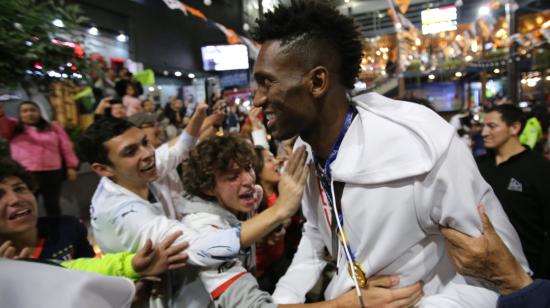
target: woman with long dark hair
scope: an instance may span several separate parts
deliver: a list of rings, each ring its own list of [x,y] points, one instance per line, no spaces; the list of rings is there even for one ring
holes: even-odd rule
[[[260,289],[264,291],[272,293],[278,280],[285,272],[289,264],[289,260],[285,255],[285,239],[286,229],[290,222],[290,220],[278,229],[256,244],[256,274]],[[281,163],[269,150],[257,145],[255,148],[256,156],[253,166],[256,176],[256,183],[262,186],[264,193],[263,199],[256,212],[260,212],[272,206],[277,200],[278,193],[277,188],[281,175],[280,171]]]
[[[76,169],[79,163],[78,159],[74,151],[72,142],[62,127],[55,123],[50,123],[42,117],[39,106],[34,101],[25,101],[20,104],[18,114],[19,122],[10,144],[12,158],[25,167],[31,174],[38,188],[37,193],[42,195],[47,216],[57,216],[62,214],[59,205],[59,199],[61,191],[61,185],[65,177],[70,180],[76,180]]]

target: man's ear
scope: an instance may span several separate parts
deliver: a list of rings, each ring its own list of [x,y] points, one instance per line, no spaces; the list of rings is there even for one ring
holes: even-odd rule
[[[318,66],[310,70],[309,75],[310,73],[310,89],[311,93],[314,98],[318,98],[326,94],[327,90],[329,86],[329,72],[327,68],[323,66]]]
[[[91,169],[97,174],[101,176],[110,177],[114,176],[114,173],[111,167],[107,165],[99,163],[94,163],[91,165]]]
[[[510,125],[511,134],[515,136],[519,136],[521,134],[522,130],[522,126],[520,122],[513,122],[511,126]]]

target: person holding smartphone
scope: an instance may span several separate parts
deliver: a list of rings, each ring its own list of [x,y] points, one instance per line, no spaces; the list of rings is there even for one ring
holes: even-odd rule
[[[94,112],[94,120],[98,120],[100,118],[104,117],[104,116],[117,118],[124,119],[126,118],[126,107],[123,105],[122,100],[109,97],[104,97],[100,102],[96,108]]]

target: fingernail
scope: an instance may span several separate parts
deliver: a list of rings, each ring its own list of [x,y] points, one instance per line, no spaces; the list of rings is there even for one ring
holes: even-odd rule
[[[399,278],[398,276],[393,276],[392,275],[391,280],[392,285],[396,285],[399,284],[400,279]]]

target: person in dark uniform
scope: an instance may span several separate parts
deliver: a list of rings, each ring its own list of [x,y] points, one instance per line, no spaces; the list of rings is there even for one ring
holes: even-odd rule
[[[519,141],[519,134],[521,133],[524,120],[523,112],[518,107],[511,105],[500,105],[489,110],[485,115],[482,133],[485,146],[489,152],[477,159],[478,166],[482,175],[491,186],[502,205],[512,224],[517,231],[530,267],[534,271],[534,278],[550,278],[550,242],[549,238],[550,222],[550,162],[540,155],[523,146]]]

